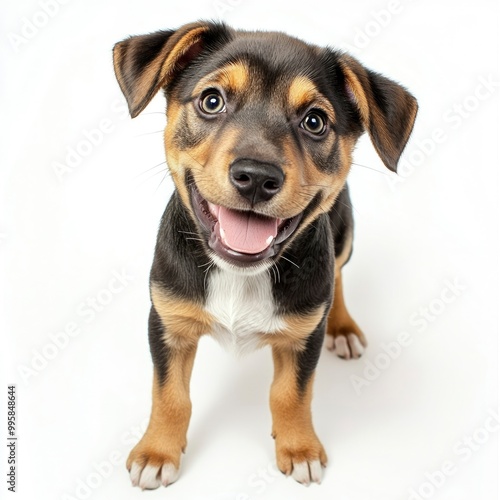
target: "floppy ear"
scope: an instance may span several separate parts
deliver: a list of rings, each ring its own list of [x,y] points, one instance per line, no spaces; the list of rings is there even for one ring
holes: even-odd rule
[[[417,101],[404,87],[381,75],[365,68],[355,59],[344,54],[341,58],[341,66],[347,82],[347,92],[356,105],[360,114],[363,127],[367,131],[376,150],[386,167],[395,172],[397,168],[397,164],[412,131],[418,107]]]
[[[113,54],[114,70],[121,89],[127,101],[130,113],[133,119],[144,109],[161,87],[166,85],[195,58],[203,51],[203,36],[206,32],[215,27],[214,23],[198,22],[185,25],[177,30],[160,31],[146,35],[131,37],[114,45]]]

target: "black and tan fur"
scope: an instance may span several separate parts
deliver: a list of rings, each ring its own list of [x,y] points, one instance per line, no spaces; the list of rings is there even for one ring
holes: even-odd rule
[[[270,345],[275,369],[270,398],[278,468],[303,483],[319,482],[328,458],[313,428],[310,406],[314,373],[326,332],[340,357],[359,357],[366,342],[363,334],[348,312],[343,299],[341,268],[349,259],[352,250],[353,220],[346,180],[351,164],[351,155],[357,139],[366,130],[386,167],[394,171],[412,129],[417,110],[416,101],[402,86],[363,67],[358,61],[343,53],[310,45],[281,33],[237,31],[218,23],[198,22],[173,30],[128,38],[114,46],[115,72],[133,118],[139,114],[158,91],[164,90],[168,106],[165,140],[167,162],[176,188],[161,221],[151,275],[151,310],[149,324],[149,338],[154,365],[153,406],[149,427],[126,461],[134,484],[148,489],[176,481],[191,413],[189,382],[199,337],[218,328],[218,317],[206,304],[224,290],[208,290],[210,281],[220,274],[222,284],[233,271],[235,280],[253,280],[270,289],[273,317],[281,326],[274,331],[254,332],[256,347]],[[286,221],[300,219],[294,232],[282,243],[265,250],[270,256],[249,261],[222,257],[208,244],[211,234],[200,218],[200,209],[206,211],[207,201],[215,205]],[[245,198],[229,179],[229,170],[239,160],[281,171],[284,181],[270,199]],[[225,110],[208,116],[200,103],[214,90],[225,103]],[[311,113],[318,113],[326,127],[320,135],[305,128],[305,120],[311,120]],[[249,278],[260,270],[260,278]]]

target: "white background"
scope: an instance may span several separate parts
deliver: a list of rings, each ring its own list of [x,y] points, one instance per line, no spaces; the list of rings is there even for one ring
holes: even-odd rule
[[[196,500],[332,499],[341,500],[409,500],[413,488],[422,497],[443,500],[497,499],[497,430],[491,416],[497,407],[498,219],[498,98],[497,1],[466,2],[409,0],[287,2],[283,1],[193,0],[184,2],[68,0],[43,15],[42,1],[1,1],[0,241],[2,298],[2,350],[0,498],[8,498],[6,478],[6,385],[15,382],[18,393],[18,499],[101,499],[168,498]],[[331,459],[322,485],[306,488],[276,473],[267,396],[273,370],[267,349],[237,361],[207,337],[201,342],[192,380],[193,414],[181,479],[170,488],[144,493],[132,488],[123,462],[149,417],[152,371],[146,327],[149,304],[147,284],[159,218],[173,188],[162,164],[163,97],[158,96],[138,119],[129,120],[112,70],[111,47],[119,39],[197,20],[222,18],[238,28],[282,30],[313,43],[346,48],[366,65],[405,84],[419,100],[420,109],[414,133],[404,156],[400,179],[386,171],[365,135],[354,154],[356,163],[349,177],[356,218],[355,251],[344,278],[348,306],[371,342],[363,359],[345,362],[325,350],[318,367],[313,405],[315,426]],[[387,362],[383,349],[405,331],[412,341],[378,373],[372,367]],[[76,147],[87,155],[68,172],[58,176],[55,170]],[[105,291],[114,273],[126,273],[124,288],[113,295]],[[85,302],[93,297],[111,301],[92,316]],[[356,391],[352,376],[372,378]],[[432,318],[422,320],[420,307],[434,310]],[[436,472],[445,464],[452,473],[446,476]],[[86,148],[86,134],[97,143]],[[458,290],[445,292],[451,281]],[[77,331],[70,339],[64,329]]]

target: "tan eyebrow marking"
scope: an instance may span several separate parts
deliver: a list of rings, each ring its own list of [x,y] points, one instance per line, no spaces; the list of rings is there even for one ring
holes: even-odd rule
[[[193,96],[199,95],[204,90],[208,87],[215,85],[219,85],[225,90],[236,93],[240,93],[248,89],[249,75],[248,67],[242,63],[232,63],[207,75],[199,81],[193,91]]]
[[[335,121],[335,112],[330,102],[319,91],[312,81],[308,78],[304,76],[299,76],[294,78],[290,85],[288,93],[288,101],[293,109],[300,109],[312,104],[320,107],[327,115],[333,124]]]

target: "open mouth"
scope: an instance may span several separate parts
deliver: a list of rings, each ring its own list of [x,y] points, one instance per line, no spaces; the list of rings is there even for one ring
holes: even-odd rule
[[[204,199],[196,187],[192,184],[191,194],[193,208],[196,215],[203,228],[209,233],[208,245],[216,254],[232,263],[241,266],[246,266],[272,257],[278,254],[283,243],[290,238],[297,228],[302,217],[302,213],[287,219],[274,218],[262,215],[252,211],[240,211],[213,204]]]

